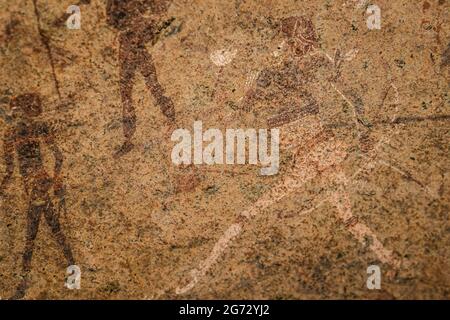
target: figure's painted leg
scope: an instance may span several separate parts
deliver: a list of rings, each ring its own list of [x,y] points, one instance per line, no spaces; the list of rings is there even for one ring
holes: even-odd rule
[[[170,97],[165,96],[165,92],[158,81],[157,76],[156,69],[154,65],[152,56],[144,50],[142,50],[140,59],[141,65],[141,72],[145,79],[147,86],[151,92],[162,112],[170,121],[175,122],[175,110],[174,105]]]
[[[31,265],[32,257],[34,249],[34,242],[38,233],[40,218],[42,210],[42,206],[36,206],[30,203],[27,215],[27,230],[25,246],[23,255],[22,260],[22,279],[16,290],[15,294],[11,299],[15,300],[20,299],[24,297],[28,286],[29,279],[28,279],[31,269]]]
[[[394,256],[392,251],[384,247],[384,246],[373,231],[365,224],[359,221],[356,216],[353,215],[351,203],[349,195],[345,190],[345,187],[348,183],[347,178],[341,173],[337,173],[338,180],[342,183],[337,191],[332,194],[331,198],[338,211],[338,216],[343,222],[351,234],[362,244],[366,244],[367,239],[371,239],[369,246],[370,250],[374,253],[381,262],[388,264],[397,268],[400,267],[400,261]]]
[[[245,210],[241,212],[236,221],[225,232],[216,243],[208,257],[200,263],[199,268],[191,271],[190,275],[192,280],[188,284],[183,287],[175,289],[177,294],[183,294],[191,290],[198,282],[217,261],[235,238],[239,236],[246,222],[251,221],[253,217],[257,215],[267,208],[276,203],[288,195],[304,186],[309,181],[343,161],[346,155],[344,146],[340,143],[331,138],[326,134],[319,134],[310,145],[304,149],[313,151],[304,154],[298,155],[294,166],[288,174],[277,184],[266,193],[261,196],[255,203]]]
[[[70,245],[68,243],[61,229],[58,215],[55,212],[51,200],[49,199],[45,208],[44,215],[47,223],[51,230],[51,231],[57,242],[62,249],[65,257],[67,261],[68,266],[74,265],[75,263]]]
[[[134,108],[132,95],[134,84],[134,78],[136,70],[136,60],[134,54],[131,52],[121,52],[120,59],[120,90],[122,106],[122,122],[125,142],[116,154],[117,157],[125,154],[133,148],[132,139],[136,130],[136,119],[135,108]]]

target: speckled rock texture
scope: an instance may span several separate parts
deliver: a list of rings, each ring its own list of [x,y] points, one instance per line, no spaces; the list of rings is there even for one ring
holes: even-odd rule
[[[449,0],[371,0],[228,0],[119,1],[109,0],[0,0],[0,298],[28,299],[450,299],[450,160],[450,109],[449,86],[450,64]],[[196,120],[206,128],[280,129],[280,166],[277,175],[261,176],[259,165],[173,165],[171,132],[182,127],[191,130]],[[70,290],[65,286],[67,265],[77,265],[81,271],[81,289]],[[370,290],[366,285],[369,265],[380,266],[381,289]],[[69,29],[66,24],[72,13],[65,12],[71,4],[80,7],[81,28]],[[380,9],[381,29],[368,28],[375,13],[373,5]]]

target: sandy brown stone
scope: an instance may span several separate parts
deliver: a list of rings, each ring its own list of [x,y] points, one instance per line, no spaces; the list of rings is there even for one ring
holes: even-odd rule
[[[34,299],[450,299],[449,209],[450,205],[449,2],[440,0],[414,1],[373,0],[381,9],[382,30],[369,30],[366,23],[368,1],[346,0],[331,1],[205,0],[62,1],[21,0],[0,2],[0,184],[0,297]],[[190,128],[199,119],[205,128],[280,128],[280,170],[276,176],[261,176],[258,165],[175,166],[171,160],[171,134],[176,128]],[[78,264],[82,273],[80,291],[64,287],[67,264]],[[367,290],[367,266],[378,265],[382,271],[382,290]],[[80,30],[69,30],[65,24],[68,5],[79,5],[82,17]]]

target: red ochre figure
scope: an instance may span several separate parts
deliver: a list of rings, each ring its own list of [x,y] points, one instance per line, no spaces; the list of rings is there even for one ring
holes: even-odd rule
[[[0,194],[1,196],[13,177],[15,166],[14,158],[17,154],[19,168],[19,172],[23,179],[25,192],[28,199],[27,226],[25,247],[22,260],[22,279],[12,299],[22,299],[29,284],[29,276],[35,240],[37,235],[40,221],[43,215],[52,233],[63,252],[69,266],[75,264],[71,248],[62,232],[59,217],[61,210],[65,210],[65,192],[61,177],[61,171],[63,163],[63,155],[55,143],[54,136],[47,123],[35,119],[42,114],[42,108],[40,96],[34,93],[20,95],[13,99],[10,104],[12,110],[13,118],[11,127],[7,129],[3,139],[4,158],[6,165],[6,174],[0,186]],[[45,169],[42,156],[42,145],[46,145],[52,152],[55,158],[54,177],[49,176]],[[59,199],[58,209],[55,210],[50,192],[52,188],[55,196]]]
[[[123,111],[123,129],[125,138],[125,142],[116,154],[116,156],[120,156],[130,151],[133,147],[132,138],[136,130],[136,117],[132,94],[135,75],[138,70],[143,76],[147,86],[164,115],[173,123],[175,120],[175,112],[173,102],[165,93],[158,80],[156,71],[151,54],[146,50],[145,44],[154,41],[157,35],[157,22],[142,16],[148,11],[155,15],[163,14],[167,9],[167,1],[131,0],[132,1],[111,0],[107,0],[107,23],[119,31],[119,38],[120,46],[119,50],[120,70],[120,89]]]

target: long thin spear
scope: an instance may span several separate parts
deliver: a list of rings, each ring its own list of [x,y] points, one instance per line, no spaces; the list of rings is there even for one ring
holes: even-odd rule
[[[37,23],[38,30],[41,40],[42,44],[45,46],[51,67],[55,86],[60,102],[62,99],[62,95],[61,97],[59,82],[56,75],[55,69],[55,65],[49,39],[44,33],[41,27],[41,23],[40,14],[37,5],[37,0],[33,0],[34,10]]]

